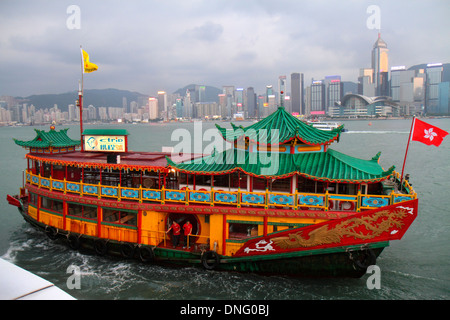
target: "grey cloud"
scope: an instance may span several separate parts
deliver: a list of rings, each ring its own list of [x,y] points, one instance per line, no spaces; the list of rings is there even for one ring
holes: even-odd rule
[[[223,33],[224,29],[222,25],[208,21],[203,24],[203,25],[196,27],[193,28],[186,31],[185,34],[187,37],[192,38],[203,41],[212,42],[218,40]]]

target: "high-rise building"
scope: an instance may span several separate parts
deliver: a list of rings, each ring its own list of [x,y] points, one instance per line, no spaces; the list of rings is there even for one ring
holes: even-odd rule
[[[287,84],[286,76],[285,75],[281,75],[278,79],[278,104],[280,105],[284,105],[284,98],[286,94]]]
[[[158,91],[158,97],[157,95],[158,103],[158,116],[162,118],[167,119],[168,106],[167,95],[165,91]]]
[[[380,32],[378,38],[373,47],[372,54],[373,82],[375,86],[375,95],[380,96],[387,96],[389,87],[388,86],[388,64],[389,66],[388,57],[388,50],[387,45],[381,38]]]
[[[373,81],[373,69],[369,68],[362,68],[361,67],[360,72],[358,79],[358,94],[360,94],[369,97],[374,97],[375,95],[375,85]]]
[[[158,101],[157,99],[153,97],[149,97],[148,100],[149,119],[152,120],[157,119],[158,117]]]
[[[311,86],[311,115],[325,115],[326,96],[325,89],[325,85],[323,81],[321,80],[313,80]]]
[[[249,87],[248,89],[247,87],[247,117],[251,118],[255,118],[256,116],[256,95],[253,87]]]
[[[426,114],[437,114],[441,113],[439,109],[439,86],[442,81],[443,71],[443,67],[442,63],[433,63],[431,64],[427,64],[426,73],[425,96],[425,110],[424,110]]]
[[[291,76],[291,109],[287,111],[292,113],[305,114],[304,102],[303,75],[302,73],[292,73]]]
[[[398,104],[400,108],[400,114],[412,115],[421,111],[423,105],[424,93],[425,74],[423,69],[413,70],[407,70],[405,66],[395,66],[391,68],[390,95],[392,97],[392,101]]]

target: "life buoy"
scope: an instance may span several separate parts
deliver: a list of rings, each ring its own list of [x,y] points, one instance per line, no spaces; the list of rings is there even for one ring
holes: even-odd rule
[[[70,248],[75,250],[79,249],[80,245],[80,237],[82,236],[78,236],[75,234],[70,234],[67,236],[67,240]]]
[[[361,270],[365,270],[371,265],[375,265],[376,263],[376,256],[372,249],[364,249],[366,250],[361,250],[360,254],[358,256],[354,261],[355,266]]]
[[[206,251],[208,252],[204,252],[201,257],[201,261],[204,268],[208,270],[212,270],[216,268],[218,265],[220,261],[219,255],[214,251]],[[212,263],[211,261],[212,259]]]
[[[99,255],[105,255],[107,251],[107,243],[105,240],[101,239],[97,239],[96,241],[95,239],[94,246],[95,252]]]
[[[121,253],[124,258],[133,258],[134,256],[135,249],[134,245],[133,245],[129,243],[123,243],[121,246]]]
[[[54,240],[56,239],[58,234],[58,230],[54,227],[46,225],[45,232],[48,237],[52,240]]]
[[[139,248],[139,256],[141,261],[145,263],[148,263],[153,261],[154,259],[154,253],[152,249],[152,248],[145,246]]]

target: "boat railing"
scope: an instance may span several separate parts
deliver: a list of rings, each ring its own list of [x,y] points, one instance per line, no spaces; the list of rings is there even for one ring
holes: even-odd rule
[[[358,212],[362,210],[378,208],[417,198],[417,196],[408,181],[404,180],[403,187],[407,193],[395,192],[394,188],[389,194],[370,195],[359,192],[355,195],[326,193],[304,193],[300,192],[290,193],[273,192],[268,190],[252,192],[245,190],[227,191],[218,189],[204,190],[193,190],[186,188],[179,190],[163,188],[159,189],[137,188],[119,186],[110,186],[71,181],[53,179],[49,177],[43,177],[39,174],[34,174],[27,170],[25,176],[26,183],[50,190],[83,196],[93,196],[99,199],[111,199],[131,201],[136,201],[140,203],[173,203],[189,205],[198,205],[246,207],[273,208],[286,208],[296,210],[352,211]],[[401,179],[396,171],[396,178]]]

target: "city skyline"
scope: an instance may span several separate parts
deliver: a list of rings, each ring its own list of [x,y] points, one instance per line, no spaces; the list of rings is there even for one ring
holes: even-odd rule
[[[99,70],[84,77],[85,88],[98,89],[113,87],[154,96],[160,90],[172,92],[190,83],[205,84],[221,88],[229,83],[242,88],[253,87],[256,93],[263,93],[267,84],[276,88],[279,75],[303,74],[306,87],[312,79],[322,79],[330,75],[340,75],[343,81],[357,82],[360,69],[372,67],[370,51],[381,27],[381,36],[389,47],[389,66],[439,62],[447,64],[450,51],[448,40],[450,22],[444,17],[449,13],[447,1],[357,1],[327,2],[281,1],[274,5],[268,1],[250,1],[242,2],[229,0],[210,2],[201,1],[177,2],[135,1],[131,3],[122,1],[112,1],[102,4],[83,1],[74,3],[79,10],[79,28],[70,28],[75,11],[69,9],[71,3],[62,1],[55,4],[45,1],[26,2],[18,1],[1,1],[0,6],[0,26],[2,33],[0,64],[0,95],[22,96],[73,91],[80,81],[80,43],[90,55],[91,61],[99,65]],[[378,18],[380,24],[374,28],[369,24]],[[372,5],[379,9],[378,15],[369,9]]]

